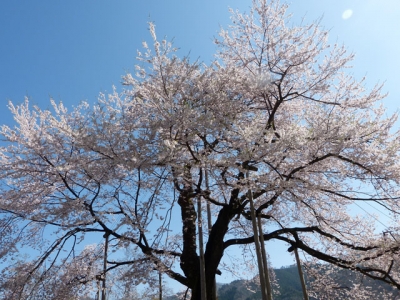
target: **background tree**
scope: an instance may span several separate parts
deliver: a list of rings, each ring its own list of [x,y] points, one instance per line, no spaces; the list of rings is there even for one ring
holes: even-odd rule
[[[383,97],[380,85],[367,92],[362,84],[345,72],[352,58],[342,46],[327,44],[327,33],[316,23],[288,27],[287,6],[276,1],[255,0],[249,15],[232,11],[232,27],[222,31],[216,42],[219,48],[215,61],[208,66],[187,58],[179,59],[170,42],[157,40],[154,25],[150,24],[153,48],[144,43],[136,74],[124,75],[125,91],[100,96],[95,106],[84,103],[69,112],[63,104],[52,101],[53,111],[30,108],[28,101],[18,106],[8,105],[18,125],[13,128],[3,126],[1,130],[5,143],[0,154],[1,255],[4,261],[14,260],[3,272],[0,292],[12,299],[35,299],[47,291],[60,274],[54,271],[59,264],[75,280],[77,288],[85,290],[104,274],[102,260],[94,251],[87,261],[100,261],[99,267],[76,268],[74,263],[82,254],[78,247],[91,235],[109,237],[107,261],[107,287],[111,277],[130,285],[142,283],[156,284],[159,271],[189,288],[193,299],[200,299],[200,268],[197,241],[196,202],[198,198],[211,204],[213,225],[206,239],[204,258],[208,300],[215,298],[214,284],[224,252],[231,247],[254,244],[249,194],[253,197],[256,217],[261,216],[265,241],[280,240],[316,259],[342,268],[355,270],[369,277],[381,280],[400,288],[399,276],[397,272],[398,241],[385,241],[375,232],[374,221],[348,213],[352,203],[368,201],[375,203],[393,217],[392,232],[397,231],[398,200],[399,134],[394,129],[396,115],[387,117],[379,102]],[[25,247],[31,247],[38,253],[37,257],[23,257]],[[25,272],[16,276],[16,269],[23,265]],[[122,255],[124,249],[131,253],[129,260]],[[205,184],[205,170],[210,181]],[[59,280],[65,287],[69,280]],[[180,219],[177,231],[177,213]]]

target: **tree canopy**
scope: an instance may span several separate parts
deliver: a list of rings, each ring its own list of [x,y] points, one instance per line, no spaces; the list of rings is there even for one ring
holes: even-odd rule
[[[171,42],[157,39],[154,24],[149,24],[153,45],[143,43],[135,73],[123,76],[124,90],[101,96],[93,106],[86,102],[69,110],[61,103],[52,102],[52,111],[29,106],[28,100],[19,105],[8,104],[16,122],[16,127],[1,126],[2,141],[0,152],[0,256],[4,265],[0,279],[0,296],[6,299],[67,299],[97,293],[99,283],[117,284],[120,294],[141,283],[157,284],[157,273],[164,274],[189,288],[193,299],[200,299],[200,276],[201,270],[197,219],[209,209],[210,229],[205,231],[204,267],[208,299],[214,299],[215,281],[224,252],[231,247],[243,247],[243,261],[236,261],[240,270],[254,262],[245,255],[255,241],[252,223],[256,215],[261,219],[263,240],[279,240],[304,253],[310,262],[321,261],[340,268],[350,269],[400,288],[398,265],[399,244],[396,239],[376,231],[376,219],[362,218],[349,211],[354,203],[373,202],[390,217],[392,234],[398,231],[399,197],[399,133],[396,128],[397,115],[388,116],[380,102],[384,97],[380,84],[369,90],[347,71],[353,55],[347,53],[345,47],[327,43],[328,33],[316,23],[289,26],[290,16],[286,12],[287,6],[276,0],[254,0],[249,14],[232,11],[232,25],[222,30],[215,42],[218,47],[214,62],[208,65],[178,56]],[[104,243],[98,245],[90,243],[92,235],[104,238]],[[27,255],[26,249],[33,249],[36,255]],[[315,289],[325,288],[322,279]]]

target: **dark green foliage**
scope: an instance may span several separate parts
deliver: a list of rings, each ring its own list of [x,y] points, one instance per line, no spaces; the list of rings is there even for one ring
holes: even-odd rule
[[[261,294],[258,287],[255,283],[242,280],[237,280],[222,286],[218,291],[218,300],[226,300],[230,299],[245,300],[256,300],[261,299]]]
[[[279,284],[279,294],[274,296],[274,300],[295,300],[302,299],[302,293],[300,281],[298,275],[296,266],[291,266],[283,268],[274,270],[277,279]],[[252,283],[247,283],[243,280],[236,280],[229,284],[224,285],[219,289],[218,294],[218,300],[252,300],[261,299],[261,295],[259,291],[259,287]]]
[[[394,299],[399,299],[400,295],[400,291],[386,283],[380,281],[365,277],[358,273],[353,271],[343,269],[333,275],[335,281],[343,288],[349,288],[349,282],[353,282],[359,284],[370,287],[372,291],[373,291],[378,295],[387,292],[392,292]],[[377,299],[381,299],[378,296]]]
[[[279,284],[279,295],[274,296],[274,299],[281,300],[279,299],[292,300],[303,299],[302,289],[298,273],[297,265],[293,265],[291,266],[273,270],[274,271]]]

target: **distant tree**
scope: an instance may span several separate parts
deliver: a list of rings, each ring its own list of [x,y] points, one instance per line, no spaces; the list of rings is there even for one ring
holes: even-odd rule
[[[126,74],[123,79],[126,90],[101,96],[94,106],[84,103],[68,112],[64,104],[52,102],[54,112],[29,107],[28,99],[21,105],[8,105],[16,121],[16,127],[2,126],[3,143],[0,152],[0,255],[3,269],[0,278],[0,299],[67,299],[72,295],[97,294],[100,280],[107,280],[107,289],[144,284],[157,288],[159,271],[189,288],[190,299],[200,299],[200,270],[197,238],[197,221],[196,201],[198,197],[211,206],[212,227],[209,233],[205,230],[205,266],[207,299],[215,299],[215,278],[225,252],[228,248],[241,246],[246,256],[254,241],[249,196],[253,198],[256,216],[261,216],[265,241],[279,240],[315,259],[345,269],[350,269],[400,288],[398,261],[399,243],[394,239],[385,239],[375,231],[375,219],[360,217],[349,212],[352,203],[373,203],[393,219],[392,232],[398,232],[399,196],[399,159],[400,137],[394,127],[397,115],[388,116],[379,102],[383,97],[380,85],[367,92],[361,82],[346,73],[353,55],[347,55],[344,47],[327,43],[327,33],[316,23],[290,27],[287,7],[276,0],[254,0],[249,15],[232,11],[232,24],[227,31],[222,29],[216,43],[219,48],[214,63],[206,65],[177,57],[171,43],[157,40],[154,25],[150,24],[153,46],[144,45],[135,74]],[[82,250],[82,246],[91,235],[90,243],[109,237],[108,251],[103,244]],[[237,261],[236,271],[249,268]],[[326,286],[332,296],[338,291]],[[30,248],[34,254],[25,255]]]

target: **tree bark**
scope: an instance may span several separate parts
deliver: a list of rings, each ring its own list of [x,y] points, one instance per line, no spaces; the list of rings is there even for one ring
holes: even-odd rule
[[[234,189],[231,193],[231,198],[229,204],[221,209],[215,222],[211,229],[205,252],[205,272],[206,276],[207,296],[207,300],[216,300],[216,294],[215,277],[218,271],[218,266],[223,255],[224,251],[224,238],[230,222],[240,209],[238,197],[239,189]],[[194,293],[192,299],[200,299]]]
[[[181,194],[178,199],[178,203],[181,207],[181,211],[183,226],[182,230],[183,236],[183,249],[182,254],[180,258],[180,265],[184,273],[188,280],[188,287],[193,290],[197,283],[197,279],[199,271],[199,258],[196,251],[197,246],[196,243],[196,213],[194,207],[193,198],[186,196],[188,195]]]
[[[183,245],[183,249],[180,258],[180,266],[187,279],[187,285],[192,291],[192,295],[197,293],[199,291],[200,283],[200,278],[199,274],[200,270],[199,261],[199,257],[197,253],[196,233],[196,222],[197,216],[193,199],[194,195],[191,184],[190,167],[186,166],[184,171],[185,173],[185,180],[184,187],[180,191],[178,199],[178,204],[181,208],[182,227]],[[195,298],[199,300],[202,298]]]

